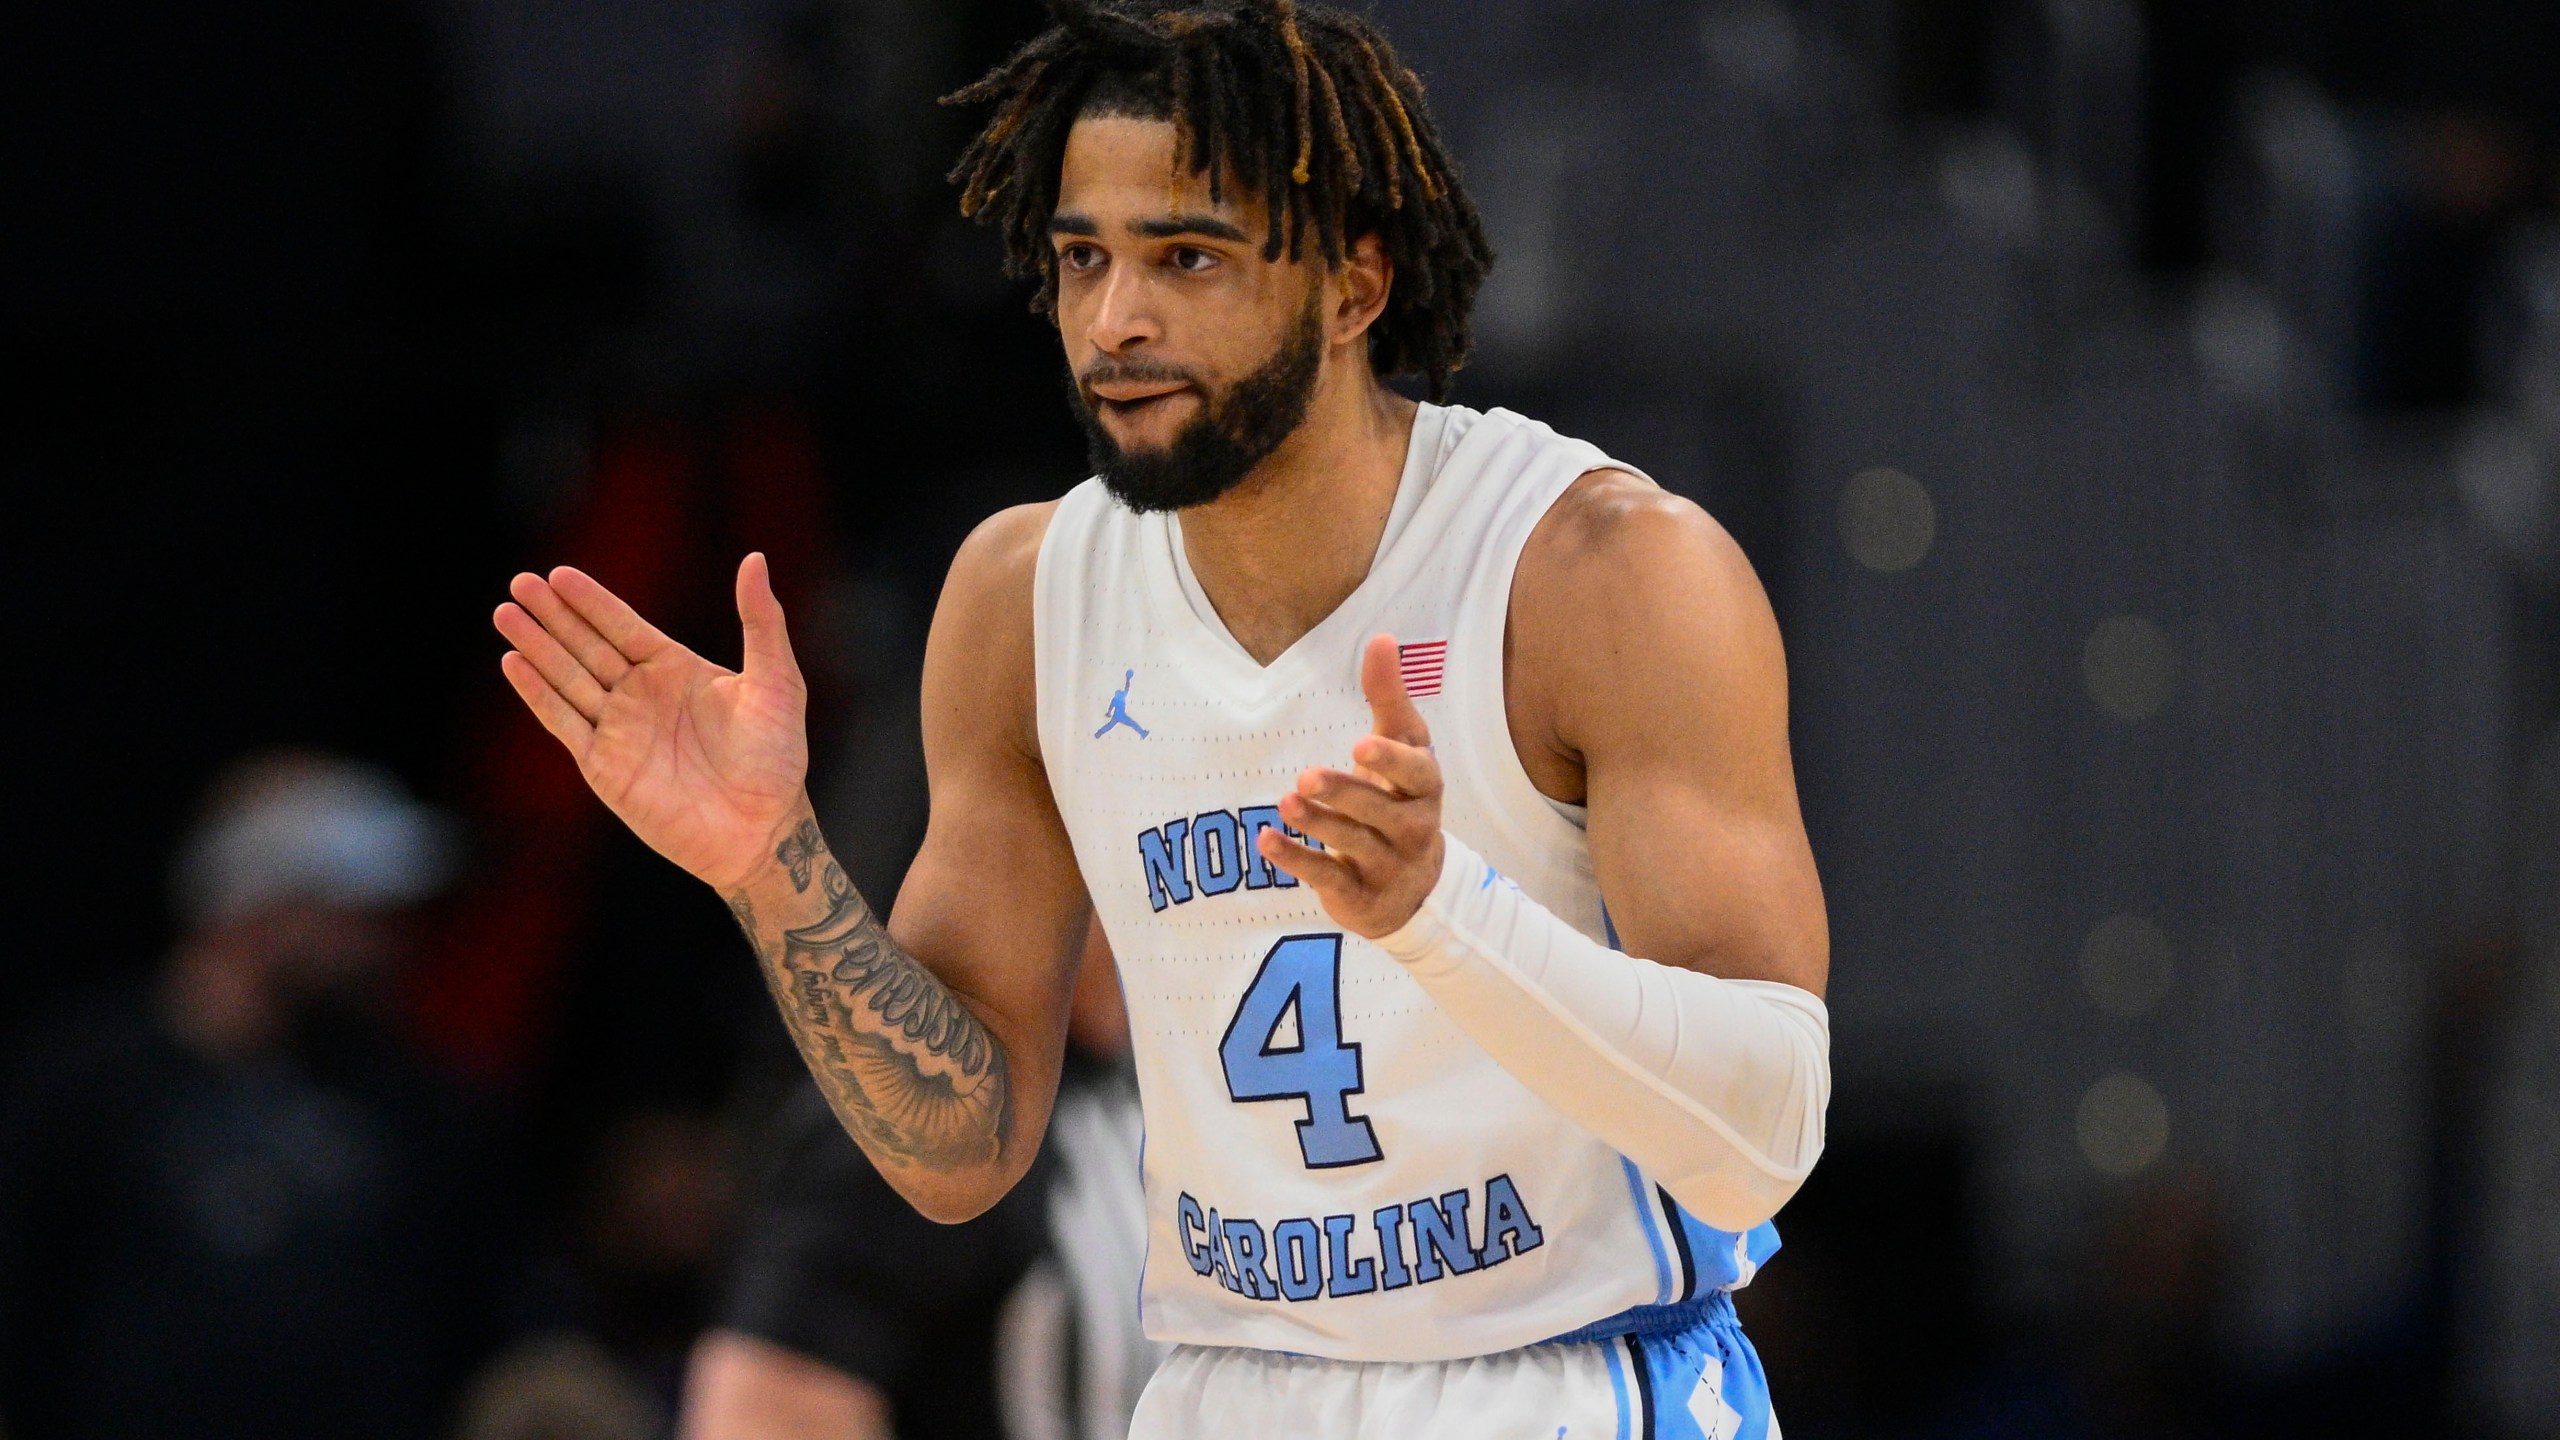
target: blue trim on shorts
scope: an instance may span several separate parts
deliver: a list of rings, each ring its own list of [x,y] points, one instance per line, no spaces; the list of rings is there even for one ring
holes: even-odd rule
[[[1638,1410],[1633,1440],[1658,1440],[1659,1426],[1652,1362],[1636,1335],[1623,1336],[1629,1355],[1637,1393]],[[1609,1348],[1616,1349],[1613,1341]]]
[[[1738,1323],[1712,1322],[1684,1331],[1641,1336],[1632,1334],[1606,1343],[1613,1349],[1621,1343],[1638,1366],[1639,1411],[1635,1440],[1703,1440],[1701,1425],[1713,1424],[1712,1412],[1701,1412],[1701,1401],[1711,1395],[1719,1408],[1731,1411],[1736,1423],[1729,1440],[1767,1440],[1774,1425],[1765,1372],[1757,1354]]]
[[[1657,1304],[1670,1304],[1674,1297],[1671,1267],[1652,1203],[1646,1194],[1641,1173],[1632,1160],[1622,1156],[1622,1166],[1627,1180],[1630,1197],[1651,1250],[1657,1273]]]
[[[1723,1373],[1723,1399],[1743,1420],[1733,1440],[1767,1440],[1773,1425],[1774,1411],[1764,1372],[1757,1364],[1754,1351],[1754,1364],[1748,1367],[1727,1363]]]
[[[1617,1346],[1613,1343],[1603,1346],[1603,1353],[1608,1368],[1616,1410],[1615,1440],[1630,1440],[1630,1413],[1627,1388],[1627,1379]]]

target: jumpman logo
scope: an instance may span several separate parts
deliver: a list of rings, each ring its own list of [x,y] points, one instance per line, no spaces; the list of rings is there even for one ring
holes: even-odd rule
[[[1126,701],[1134,674],[1133,670],[1124,671],[1124,683],[1112,696],[1106,721],[1094,734],[1094,738],[1100,739],[1116,727],[1125,726],[1135,732],[1144,740],[1150,733],[1130,717],[1126,709]]]

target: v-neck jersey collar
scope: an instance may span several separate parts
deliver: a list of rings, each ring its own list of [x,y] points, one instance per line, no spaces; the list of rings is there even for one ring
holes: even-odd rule
[[[1367,571],[1349,596],[1265,666],[1255,661],[1219,616],[1187,559],[1177,512],[1161,514],[1151,558],[1168,571],[1181,600],[1210,651],[1265,684],[1302,670],[1316,647],[1331,644],[1334,633],[1374,610],[1381,576],[1395,568],[1387,563],[1408,532],[1446,455],[1451,431],[1448,408],[1420,401],[1417,408],[1405,460],[1390,513]]]

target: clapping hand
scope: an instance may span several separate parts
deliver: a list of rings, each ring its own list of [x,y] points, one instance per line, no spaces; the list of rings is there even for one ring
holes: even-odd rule
[[[762,554],[750,554],[736,574],[736,603],[744,631],[744,661],[735,672],[713,663],[663,634],[594,578],[570,567],[517,575],[492,619],[513,648],[501,658],[504,675],[547,730],[564,745],[599,798],[646,843],[676,864],[727,894],[737,891],[774,855],[776,840],[806,808],[806,690]]]
[[[1323,844],[1321,851],[1272,828],[1259,832],[1261,856],[1314,889],[1328,916],[1347,929],[1373,939],[1398,930],[1416,912],[1439,878],[1444,852],[1440,820],[1442,780],[1426,724],[1405,688],[1395,638],[1383,634],[1370,639],[1362,659],[1361,682],[1373,714],[1373,732],[1353,745],[1351,771],[1312,766],[1280,800],[1280,815],[1289,826]]]

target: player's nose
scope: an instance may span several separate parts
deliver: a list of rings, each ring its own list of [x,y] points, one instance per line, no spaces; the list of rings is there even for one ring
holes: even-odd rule
[[[1105,354],[1125,352],[1133,347],[1161,338],[1161,330],[1144,277],[1129,267],[1114,266],[1103,279],[1086,326],[1086,340]]]

